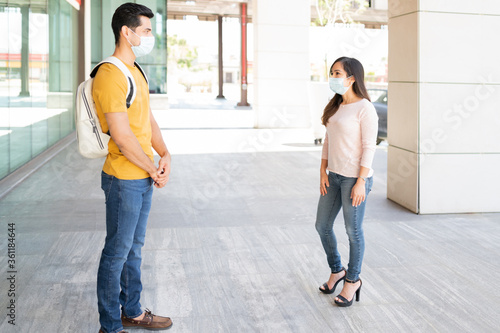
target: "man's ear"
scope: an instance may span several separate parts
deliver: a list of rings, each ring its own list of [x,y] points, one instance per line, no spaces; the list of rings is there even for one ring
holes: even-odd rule
[[[130,33],[128,27],[124,25],[121,28],[121,33],[127,40],[129,36],[129,34]]]

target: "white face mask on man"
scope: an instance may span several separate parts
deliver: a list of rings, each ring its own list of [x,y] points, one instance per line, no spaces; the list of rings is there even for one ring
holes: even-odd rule
[[[153,36],[148,37],[144,36],[140,36],[136,34],[133,30],[129,28],[130,31],[140,38],[140,43],[138,46],[134,46],[127,38],[127,40],[130,44],[133,52],[136,57],[140,57],[148,54],[153,50],[155,43],[155,37]]]

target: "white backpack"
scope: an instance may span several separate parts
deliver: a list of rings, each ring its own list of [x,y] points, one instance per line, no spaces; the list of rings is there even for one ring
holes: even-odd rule
[[[90,75],[90,78],[80,84],[77,90],[75,114],[75,122],[78,146],[79,153],[86,158],[98,158],[107,156],[108,152],[108,143],[110,139],[109,133],[103,133],[97,113],[92,93],[93,81],[96,74],[100,66],[105,63],[110,63],[118,67],[127,78],[127,86],[128,90],[126,101],[127,109],[132,104],[136,96],[136,86],[135,81],[131,73],[127,67],[122,61],[112,56],[105,59],[95,66]],[[148,84],[148,80],[142,68],[135,62],[135,66],[140,70]]]

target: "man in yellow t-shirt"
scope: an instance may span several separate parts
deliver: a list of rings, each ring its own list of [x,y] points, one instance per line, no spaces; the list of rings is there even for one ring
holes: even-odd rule
[[[141,72],[135,65],[136,57],[149,53],[154,47],[154,37],[152,33],[150,18],[154,15],[148,7],[133,3],[126,3],[117,8],[112,19],[112,27],[115,38],[115,51],[113,55],[126,65],[134,78],[136,89],[136,97],[128,109],[126,104],[127,94],[127,79],[121,70],[113,64],[101,64],[93,81],[93,96],[103,132],[110,132],[111,138],[108,145],[109,151],[103,167],[101,186],[105,194],[106,210],[106,238],[99,265],[97,280],[97,288],[99,319],[101,327],[99,332],[106,333],[124,332],[123,327],[141,327],[158,330],[171,328],[172,322],[170,318],[153,315],[149,310],[143,311],[140,303],[141,285],[141,249],[145,241],[146,226],[151,204],[153,187],[161,188],[166,185],[170,172],[171,158],[159,128],[150,109],[148,84]],[[153,149],[160,155],[158,167],[154,164]]]

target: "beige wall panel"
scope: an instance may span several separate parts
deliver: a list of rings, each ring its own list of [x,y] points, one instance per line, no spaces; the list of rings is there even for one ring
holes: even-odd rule
[[[417,36],[418,24],[418,14],[416,13],[390,19],[389,20],[389,82],[397,81],[414,82],[418,81],[418,40]]]
[[[396,16],[399,16],[407,14],[416,12],[418,9],[418,0],[389,0],[388,7],[388,15],[389,19]]]
[[[389,82],[388,114],[388,141],[390,145],[414,152],[417,152],[418,148],[418,85],[415,83],[409,83]]]
[[[391,146],[389,146],[388,151],[387,189],[387,198],[416,213],[418,212],[418,155],[414,153]]]

